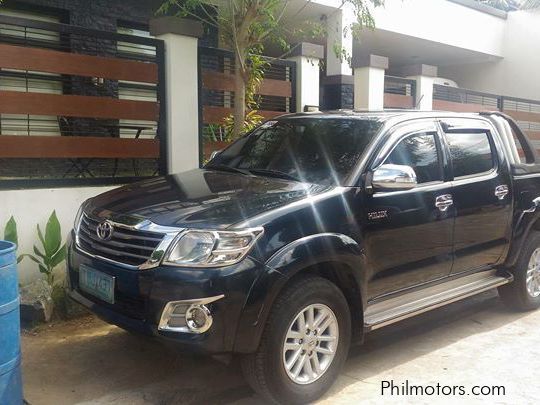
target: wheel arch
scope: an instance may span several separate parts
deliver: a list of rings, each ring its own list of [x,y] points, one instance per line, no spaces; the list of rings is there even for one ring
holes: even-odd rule
[[[510,268],[515,265],[522,251],[526,241],[530,236],[532,232],[540,232],[540,212],[529,213],[523,212],[517,222],[509,252],[505,261],[505,267]]]
[[[310,275],[317,275],[334,283],[343,293],[349,305],[351,312],[351,319],[354,342],[361,341],[363,337],[363,309],[365,305],[365,289],[366,283],[365,256],[361,245],[348,236],[340,234],[316,234],[291,242],[273,255],[265,264],[265,271],[257,279],[251,289],[238,326],[234,348],[234,352],[249,353],[257,349],[263,330],[271,310],[273,303],[285,287],[297,279]]]

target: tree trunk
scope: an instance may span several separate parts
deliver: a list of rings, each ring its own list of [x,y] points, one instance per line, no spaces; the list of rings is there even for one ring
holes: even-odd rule
[[[235,85],[234,108],[234,131],[233,136],[236,140],[242,133],[244,128],[244,122],[246,114],[246,98],[245,94],[246,90],[246,86],[244,76],[242,72],[242,66],[238,55],[236,56],[235,71]]]

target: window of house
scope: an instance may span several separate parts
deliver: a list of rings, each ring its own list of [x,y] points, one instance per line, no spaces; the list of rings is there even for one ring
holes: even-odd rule
[[[138,83],[120,80],[118,83],[118,99],[146,101],[157,101],[157,90],[155,85]],[[136,137],[140,138],[153,139],[156,135],[156,123],[139,120],[119,120],[119,133],[120,137],[131,138]],[[122,41],[117,41],[117,48],[118,55],[126,58],[135,57],[138,59],[143,59],[147,57],[154,59],[156,55],[155,47],[139,44],[130,43]],[[121,34],[138,36],[148,38],[153,38],[150,33],[149,29],[139,24],[135,24],[119,21],[117,27],[117,33]]]
[[[63,87],[60,75],[3,68],[0,72],[0,91],[32,92],[54,94],[63,94]],[[53,116],[6,114],[0,114],[0,135],[24,135],[47,136],[60,136],[60,129],[58,118]],[[57,48],[60,42],[59,33],[38,29],[24,29],[12,25],[0,24],[0,34],[6,41],[18,45],[37,43],[41,46]],[[27,11],[14,10],[2,7],[2,15],[56,23],[61,21],[59,17]]]
[[[487,172],[491,170],[494,166],[494,158],[488,133],[484,132],[469,132],[451,132],[446,134],[447,142],[450,150],[453,167],[454,177],[458,177],[469,176]]]
[[[422,133],[409,136],[400,141],[385,160],[385,164],[407,165],[413,168],[417,177],[418,184],[443,180],[435,133]]]

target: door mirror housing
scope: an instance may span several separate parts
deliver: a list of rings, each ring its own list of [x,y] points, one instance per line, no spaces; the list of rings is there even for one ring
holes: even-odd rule
[[[408,190],[417,187],[417,179],[416,174],[413,168],[405,165],[383,164],[372,172],[372,181],[371,179],[372,186],[375,191]]]

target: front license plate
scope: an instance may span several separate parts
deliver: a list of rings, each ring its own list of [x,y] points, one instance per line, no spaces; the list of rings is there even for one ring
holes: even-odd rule
[[[91,268],[84,265],[81,265],[79,269],[79,285],[82,290],[102,300],[111,304],[114,304],[114,295],[115,279],[114,277]]]

